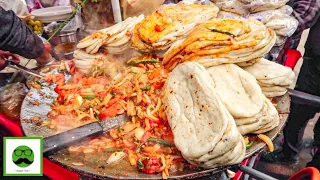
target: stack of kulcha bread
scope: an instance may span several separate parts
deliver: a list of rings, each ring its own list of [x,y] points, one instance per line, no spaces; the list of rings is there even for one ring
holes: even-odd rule
[[[184,158],[192,164],[205,168],[212,168],[217,166],[234,164],[239,163],[243,160],[246,151],[244,141],[236,126],[234,119],[223,104],[219,97],[215,88],[215,83],[202,65],[192,62],[187,62],[177,66],[171,73],[166,82],[163,100],[169,124],[172,130],[174,137],[174,142],[176,146],[181,152]]]
[[[207,67],[227,63],[241,63],[251,61],[263,56],[264,54],[268,53],[274,44],[276,39],[275,33],[270,29],[266,28],[260,21],[250,19],[246,20],[226,19],[213,19],[197,26],[185,40],[176,42],[164,55],[164,65],[166,69],[173,69],[178,64],[187,61],[195,61]]]
[[[219,9],[215,6],[193,5],[180,5],[164,7],[144,18],[137,17],[100,31],[86,38],[79,43],[78,48],[74,55],[77,68],[87,71],[94,60],[107,57],[103,52],[116,53],[122,52],[130,43],[132,48],[140,52],[151,52],[166,51],[163,57],[163,66],[171,71],[164,87],[162,100],[169,123],[174,135],[174,143],[188,162],[204,168],[208,168],[239,163],[244,159],[246,149],[242,135],[250,133],[263,133],[271,130],[279,125],[279,114],[271,102],[266,96],[277,96],[285,93],[284,89],[293,81],[293,71],[280,65],[271,64],[262,58],[274,45],[276,41],[276,35],[274,31],[255,19],[211,19],[216,17]]]
[[[257,62],[250,66],[246,67],[244,67],[244,69],[256,78],[265,96],[270,97],[282,96],[283,95],[287,92],[287,88],[289,88],[293,81],[295,76],[294,72],[289,68],[273,62],[265,59],[264,58],[260,58]]]

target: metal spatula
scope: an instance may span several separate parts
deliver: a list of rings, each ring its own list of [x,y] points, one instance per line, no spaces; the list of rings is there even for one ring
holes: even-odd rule
[[[31,75],[41,78],[42,78],[44,77],[38,74],[38,73],[31,70],[12,61],[10,60],[6,60],[6,66],[7,66],[14,69],[19,70]]]
[[[129,117],[126,115],[120,115],[115,117],[100,121],[87,124],[58,134],[44,138],[43,147],[43,153],[46,154],[52,154],[62,149],[63,149],[72,144],[89,137],[96,136],[103,133],[115,128],[119,127],[129,121]]]

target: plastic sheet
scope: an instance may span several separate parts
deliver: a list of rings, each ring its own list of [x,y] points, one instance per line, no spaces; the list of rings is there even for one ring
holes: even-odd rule
[[[224,19],[244,19],[243,17],[237,14],[236,14],[229,12],[223,11],[219,11],[218,14],[217,18]]]
[[[223,11],[234,13],[239,15],[244,16],[248,14],[249,13],[244,7],[243,3],[242,3],[237,0],[212,0],[212,2],[213,2]]]
[[[279,8],[285,5],[289,0],[238,0],[241,1],[244,5],[244,6],[250,13],[254,13],[269,10],[274,10]]]
[[[290,16],[284,15],[286,16],[279,17],[279,19],[274,19],[265,25],[268,27],[275,30],[275,33],[278,35],[289,37],[293,35],[297,28],[299,23],[296,19]]]
[[[298,26],[298,21],[294,18],[286,14],[290,13],[288,7],[286,11],[284,7],[282,10],[269,10],[256,13],[248,15],[246,18],[251,18],[256,19],[260,21],[265,24],[267,28],[273,29],[277,35],[289,37],[294,33]]]
[[[20,119],[20,110],[23,100],[26,95],[28,91],[28,90],[24,84],[18,82],[13,84],[8,84],[0,89],[0,113],[4,115],[13,121],[19,121]]]
[[[283,6],[278,9],[276,10],[278,10],[282,13],[287,15],[291,15],[293,11],[292,7],[288,6],[290,5],[287,5]]]
[[[264,11],[256,13],[251,14],[246,17],[247,18],[257,19],[258,20],[265,24],[271,20],[273,18],[277,16],[281,16],[284,14],[277,10],[266,10],[268,11]]]
[[[276,37],[276,41],[275,46],[281,46],[286,42],[287,38],[288,37],[277,35]]]
[[[82,25],[81,15],[81,11],[78,11],[73,19],[70,20],[64,27],[61,31],[62,32],[74,32],[81,28],[83,24]],[[51,23],[44,27],[45,32],[48,33],[53,32],[59,27],[62,22],[61,23],[55,21]]]

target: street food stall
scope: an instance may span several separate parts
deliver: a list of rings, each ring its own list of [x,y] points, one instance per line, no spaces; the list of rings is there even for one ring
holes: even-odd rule
[[[90,1],[78,2],[73,11],[65,7],[50,9],[53,13],[59,10],[59,15],[53,20],[41,15],[45,12],[50,13],[44,9],[36,10],[31,14],[35,19],[25,20],[29,27],[39,34],[47,30],[48,39],[51,44],[56,62],[42,67],[27,66],[31,60],[19,64],[9,61],[6,72],[16,75],[3,77],[12,83],[1,88],[0,123],[7,128],[16,136],[43,136],[44,161],[44,174],[53,179],[76,179],[80,177],[126,179],[179,179],[183,178],[240,179],[244,172],[261,179],[274,179],[269,176],[246,167],[266,147],[271,153],[274,149],[272,141],[280,134],[286,122],[290,109],[290,95],[296,98],[304,98],[303,94],[288,89],[295,77],[293,69],[299,57],[292,52],[286,62],[289,67],[278,64],[264,58],[276,44],[281,46],[281,39],[292,35],[297,25],[296,20],[290,16],[282,1],[272,6],[242,6],[248,9],[235,9],[221,1],[213,3],[206,1],[183,1],[177,4],[161,4],[165,1],[147,2],[142,7],[151,7],[146,10],[133,1],[115,1]],[[272,17],[266,17],[260,12],[270,10],[277,14]],[[317,170],[308,169],[313,178],[317,178]],[[74,28],[80,20],[84,27]],[[285,22],[288,26],[284,27],[280,24]],[[138,8],[130,11],[130,6]],[[51,22],[64,20],[56,24]]]

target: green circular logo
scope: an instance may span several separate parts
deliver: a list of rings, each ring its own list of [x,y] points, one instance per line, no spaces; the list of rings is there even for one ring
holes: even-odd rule
[[[24,145],[16,147],[12,154],[12,159],[15,164],[19,167],[24,168],[29,166],[33,163],[34,159],[34,154],[31,148],[27,146]]]

